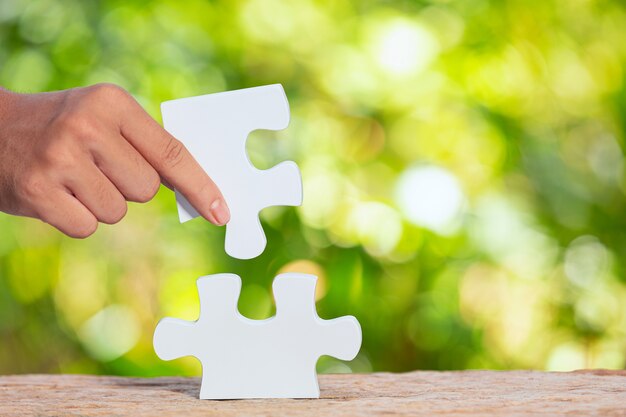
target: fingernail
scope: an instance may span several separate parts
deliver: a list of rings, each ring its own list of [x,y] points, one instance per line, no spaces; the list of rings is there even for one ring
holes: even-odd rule
[[[228,207],[222,199],[217,199],[210,205],[210,212],[215,220],[217,225],[221,226],[226,224],[230,219],[230,213]]]

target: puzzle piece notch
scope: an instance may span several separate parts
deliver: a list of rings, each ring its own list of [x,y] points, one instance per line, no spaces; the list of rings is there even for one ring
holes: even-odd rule
[[[161,359],[168,360],[190,355],[201,360],[203,371],[200,399],[253,398],[319,398],[319,390],[315,368],[317,361],[321,355],[329,355],[344,360],[352,360],[359,351],[361,343],[361,330],[358,322],[352,315],[324,321],[316,314],[314,297],[316,276],[294,273],[277,275],[273,284],[277,312],[274,317],[264,320],[252,320],[242,316],[236,309],[241,287],[241,279],[235,274],[221,274],[203,277],[198,280],[201,310],[199,319],[195,322],[166,318],[158,323],[154,336],[154,349]]]
[[[258,217],[260,211],[266,207],[280,205],[297,206],[302,204],[302,183],[299,169],[293,161],[286,161],[266,170],[259,170],[251,164],[246,152],[247,138],[252,131],[261,129],[282,130],[288,126],[290,117],[289,104],[281,84],[270,85],[169,101],[161,104],[164,126],[174,136],[181,140],[202,167],[218,186],[222,192],[231,212],[231,219],[226,227],[225,251],[231,256],[242,259],[248,259],[261,255],[267,243],[265,235]],[[198,216],[197,212],[181,194],[176,192],[180,221],[185,222]]]

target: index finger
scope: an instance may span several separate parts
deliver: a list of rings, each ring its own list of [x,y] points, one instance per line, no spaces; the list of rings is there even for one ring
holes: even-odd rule
[[[230,220],[230,214],[223,196],[216,185],[189,152],[183,144],[164,129],[131,97],[129,108],[125,109],[120,124],[121,133],[126,139],[152,166],[160,175],[164,181],[172,186],[184,196],[200,215],[216,225],[224,225]]]

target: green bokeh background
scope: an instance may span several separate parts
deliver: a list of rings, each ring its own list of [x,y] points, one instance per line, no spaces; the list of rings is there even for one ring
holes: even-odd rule
[[[199,374],[200,366],[193,357],[164,363],[154,355],[151,343],[155,322],[167,315],[192,320],[199,315],[195,279],[218,272],[235,272],[244,279],[239,311],[256,320],[274,314],[270,282],[279,271],[315,272],[320,278],[318,312],[323,319],[353,313],[363,326],[364,344],[356,360],[346,363],[323,357],[318,366],[320,372],[404,371],[413,369],[522,368],[565,370],[586,367],[624,368],[626,364],[626,181],[623,152],[626,136],[626,9],[622,1],[595,0],[333,1],[295,0],[188,1],[0,0],[0,85],[13,90],[32,93],[106,82],[117,83],[128,90],[160,121],[159,103],[169,99],[282,82],[291,105],[292,123],[284,132],[253,132],[248,145],[251,160],[262,169],[289,158],[300,164],[304,183],[304,206],[297,208],[273,208],[261,212],[269,243],[263,255],[247,262],[230,258],[223,251],[224,230],[199,219],[179,225],[173,194],[164,187],[150,204],[130,205],[127,217],[117,226],[103,226],[87,240],[72,240],[36,220],[0,215],[0,373],[73,372],[138,375]]]

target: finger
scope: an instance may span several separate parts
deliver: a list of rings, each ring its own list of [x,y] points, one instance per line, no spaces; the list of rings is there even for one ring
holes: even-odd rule
[[[170,184],[169,183],[165,178],[161,177],[160,176],[160,180],[162,184],[172,191],[174,191],[174,187]]]
[[[118,222],[125,216],[127,209],[127,205],[125,199],[119,191],[103,173],[96,166],[93,162],[88,161],[78,168],[78,174],[70,175],[65,179],[64,184],[85,207],[96,217],[98,221],[109,224],[113,224]]]
[[[164,180],[185,196],[191,205],[206,219],[217,225],[226,224],[230,218],[230,213],[223,197],[218,188],[181,142],[176,139],[165,130],[140,107],[134,100],[123,116],[121,128],[123,136],[127,139],[156,170]]]
[[[43,221],[53,226],[68,236],[75,238],[86,238],[96,231],[98,224],[97,219],[85,206],[66,190],[52,190],[44,201],[40,202],[38,210],[38,217]]]
[[[160,177],[156,171],[126,139],[117,134],[100,141],[95,142],[92,146],[92,152],[95,164],[123,196],[125,200],[144,203],[150,201],[158,191],[161,182]]]

